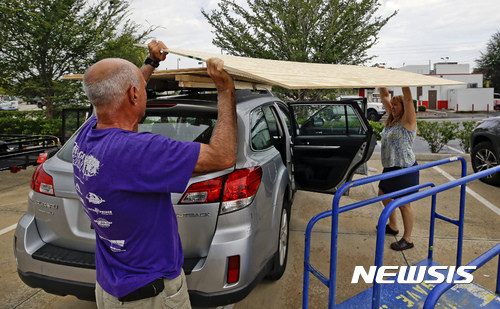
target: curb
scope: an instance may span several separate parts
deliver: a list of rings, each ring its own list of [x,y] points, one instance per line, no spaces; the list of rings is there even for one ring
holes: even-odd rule
[[[434,118],[448,118],[448,114],[445,112],[418,112],[416,113],[417,119]]]

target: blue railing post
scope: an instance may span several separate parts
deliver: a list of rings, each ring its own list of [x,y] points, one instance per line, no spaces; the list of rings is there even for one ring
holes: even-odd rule
[[[500,255],[498,259],[497,274],[496,290],[495,292],[496,294],[500,294]]]

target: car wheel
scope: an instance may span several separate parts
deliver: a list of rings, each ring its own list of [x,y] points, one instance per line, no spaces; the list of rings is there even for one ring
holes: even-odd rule
[[[497,166],[499,162],[497,157],[494,152],[492,144],[487,141],[485,141],[478,144],[472,149],[471,154],[471,161],[474,172],[479,172]],[[480,179],[482,181],[488,184],[500,186],[500,173],[496,172]]]
[[[287,261],[289,242],[289,209],[286,202],[284,202],[280,221],[280,229],[278,235],[278,249],[274,256],[274,265],[272,270],[267,277],[272,280],[279,280],[285,272]]]
[[[367,119],[373,121],[377,121],[379,120],[378,113],[375,111],[371,110],[367,112]]]

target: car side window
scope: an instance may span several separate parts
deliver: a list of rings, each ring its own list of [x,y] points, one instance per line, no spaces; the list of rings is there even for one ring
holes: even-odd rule
[[[277,117],[274,111],[275,109],[270,106],[266,106],[262,108],[264,113],[264,116],[268,125],[269,130],[272,137],[274,138],[278,138],[284,135],[284,134],[281,127],[279,121],[278,123]]]
[[[346,106],[347,123],[347,127],[349,132],[349,135],[356,135],[360,134],[363,135],[367,132],[366,131],[362,125],[360,120],[354,110],[351,106]]]
[[[294,112],[297,116],[297,120],[299,127],[299,135],[351,135],[364,134],[365,131],[359,119],[352,106],[346,105],[303,105],[299,106],[294,106]]]
[[[271,136],[268,125],[267,121],[266,121],[264,113],[260,107],[251,113],[251,145],[252,149],[257,150],[262,150],[271,147],[273,143],[272,144]]]
[[[290,117],[288,113],[288,111],[285,106],[279,105],[277,106],[279,106],[278,110],[280,114],[284,120],[288,131],[290,136],[294,136],[293,135]]]

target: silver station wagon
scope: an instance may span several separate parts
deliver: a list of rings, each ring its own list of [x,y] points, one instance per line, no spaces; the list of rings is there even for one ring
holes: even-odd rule
[[[277,281],[283,275],[287,263],[289,224],[295,190],[306,190],[334,193],[339,185],[352,178],[353,174],[372,154],[376,141],[375,135],[356,101],[284,103],[271,93],[246,90],[236,90],[238,131],[236,164],[233,168],[192,178],[184,194],[172,194],[172,200],[177,217],[185,258],[183,267],[186,274],[191,302],[195,306],[220,306],[238,302],[247,296],[264,277]],[[60,295],[73,295],[81,299],[94,300],[95,264],[94,258],[95,236],[93,228],[79,201],[75,189],[71,159],[74,135],[60,151],[38,167],[33,176],[29,195],[28,210],[20,220],[15,233],[15,253],[19,276],[27,285]],[[147,131],[178,140],[208,143],[217,119],[217,95],[203,93],[191,93],[167,97],[161,97],[148,101],[145,117],[139,126],[139,131]],[[150,161],[150,169],[162,168]]]

